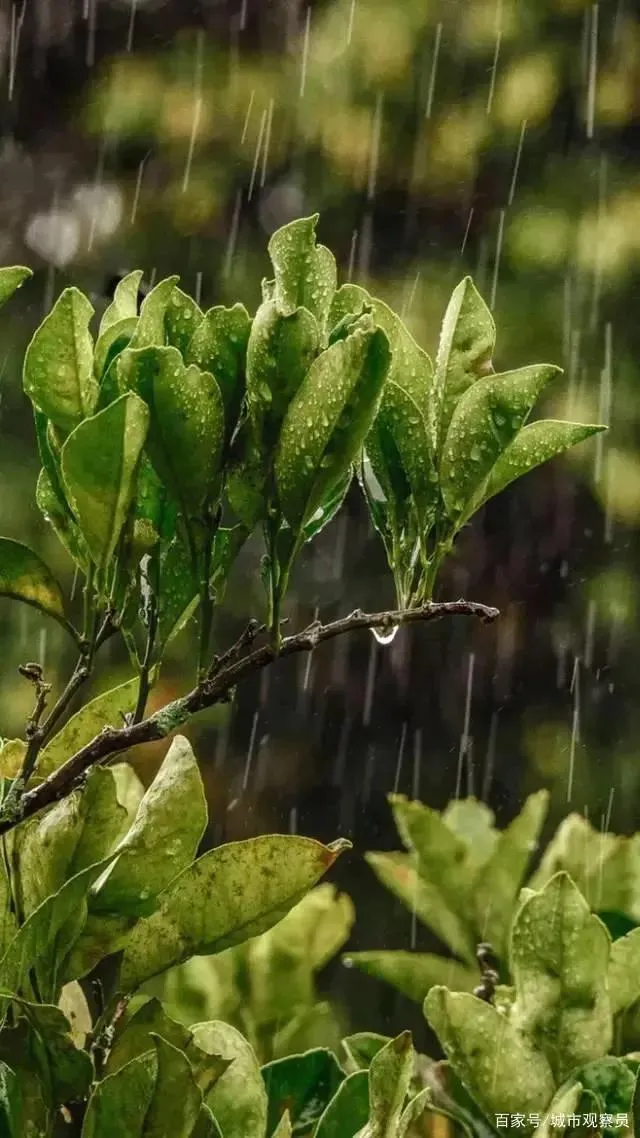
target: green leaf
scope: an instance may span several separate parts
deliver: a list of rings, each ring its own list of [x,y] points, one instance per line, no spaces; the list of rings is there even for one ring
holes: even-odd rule
[[[435,985],[444,985],[455,991],[472,991],[480,981],[479,971],[463,965],[457,961],[433,954],[425,954],[395,950],[382,950],[351,953],[345,960],[345,964],[355,967],[366,974],[389,983],[405,995],[422,1005],[430,988]]]
[[[364,1070],[368,1071],[374,1057],[391,1041],[390,1037],[370,1032],[359,1032],[343,1038],[341,1042],[347,1058],[343,1068],[349,1072]]]
[[[612,1015],[606,984],[610,945],[610,938],[604,925],[590,910],[585,900],[567,874],[559,873],[540,892],[527,899],[519,909],[512,928],[510,962],[517,994],[510,1018],[515,1029],[530,1039],[538,1052],[544,1053],[558,1083],[566,1078],[573,1068],[605,1055],[612,1040]]]
[[[55,619],[64,626],[69,628],[65,615],[63,594],[60,586],[42,560],[31,549],[19,542],[5,538],[0,538],[0,595],[25,602]]]
[[[187,739],[178,735],[173,741],[152,783],[142,799],[132,826],[118,847],[118,858],[103,881],[99,882],[92,892],[90,907],[92,912],[142,916],[154,911],[158,894],[178,875],[192,863],[207,825],[207,804],[197,762]]]
[[[465,921],[449,908],[436,881],[423,877],[417,868],[414,856],[402,853],[366,853],[365,858],[383,885],[390,890],[428,927],[455,953],[471,964],[476,957],[472,932]]]
[[[372,328],[370,318],[363,318],[363,323],[346,339],[335,343],[314,361],[287,412],[280,437],[274,466],[277,492],[284,516],[294,531],[298,531],[314,514],[331,489],[344,477],[360,449],[376,414],[390,359],[388,342],[383,332]]]
[[[111,562],[135,491],[136,475],[148,428],[149,413],[144,403],[134,393],[127,393],[93,417],[80,424],[67,439],[62,450],[62,474],[66,492],[96,566],[103,570]]]
[[[273,1133],[273,1138],[292,1138],[292,1132],[290,1116],[287,1109],[282,1116],[276,1128]]]
[[[138,317],[138,299],[141,280],[144,274],[142,270],[135,270],[120,280],[115,289],[112,301],[105,311],[101,320],[99,331],[100,336],[116,324],[123,320]]]
[[[420,875],[442,894],[444,903],[464,921],[467,911],[466,896],[471,882],[465,864],[466,851],[464,842],[448,827],[439,813],[418,801],[410,801],[405,795],[391,794],[389,798],[396,827],[405,847],[417,856],[417,865]]]
[[[369,1071],[370,1116],[366,1126],[358,1133],[358,1138],[395,1138],[412,1075],[415,1055],[410,1032],[405,1031],[379,1051],[372,1061]]]
[[[474,509],[478,508],[485,502],[502,491],[512,482],[538,466],[607,428],[601,425],[587,425],[555,420],[540,420],[524,426],[499,457],[478,494]]]
[[[488,376],[478,381],[466,391],[457,404],[443,445],[440,476],[442,493],[449,517],[459,525],[465,520],[475,496],[498,460],[519,432],[543,390],[560,370],[552,365],[533,365],[515,371]]]
[[[54,490],[52,483],[47,471],[43,469],[40,473],[36,488],[36,503],[46,522],[51,525],[58,538],[68,554],[85,573],[89,563],[89,556],[86,544],[76,524],[67,508],[61,506],[59,497]]]
[[[279,922],[268,931],[246,944],[247,967],[251,989],[252,1015],[258,1024],[273,1023],[303,1006],[312,1004],[314,997],[314,972],[323,968],[345,942],[355,919],[355,913],[350,898],[344,894],[337,895],[333,885],[324,883],[311,891]]]
[[[191,1138],[223,1138],[221,1131],[209,1108],[203,1103],[197,1123],[192,1132]]]
[[[158,1036],[185,1053],[190,1063],[196,1083],[204,1095],[208,1092],[227,1069],[228,1063],[215,1054],[209,1054],[194,1043],[192,1031],[167,1015],[159,1001],[153,998],[143,1004],[124,1024],[117,1033],[106,1064],[106,1074],[113,1074],[137,1056],[144,1054],[154,1047],[152,1036]]]
[[[10,1061],[17,1067],[36,1073],[43,1089],[46,1101],[53,1106],[59,1106],[71,1101],[83,1098],[88,1091],[93,1078],[93,1066],[87,1053],[77,1048],[71,1036],[69,1023],[60,1009],[52,1005],[30,1003],[13,997],[13,1002],[22,1014],[13,1030],[1,1032],[1,1046],[6,1049]]]
[[[500,836],[494,825],[495,817],[492,811],[482,802],[471,796],[465,799],[455,799],[450,802],[442,815],[442,819],[446,826],[464,842],[467,848],[465,861],[468,867],[474,870],[487,863],[494,851]]]
[[[140,349],[155,346],[164,346],[166,342],[165,315],[179,276],[172,276],[161,281],[148,293],[141,306],[137,328],[130,344],[130,349]]]
[[[352,1138],[356,1129],[365,1126],[369,1116],[369,1080],[367,1071],[358,1071],[348,1076],[341,1085],[320,1119],[315,1134],[315,1138]]]
[[[615,1116],[619,1114],[631,1115],[635,1084],[635,1070],[631,1069],[628,1060],[611,1056],[606,1056],[577,1069],[570,1078],[579,1080],[583,1090],[594,1097],[600,1106],[600,1111]],[[605,1134],[619,1134],[620,1128],[613,1122],[611,1126],[604,1125],[602,1129]]]
[[[565,818],[545,850],[539,866],[528,884],[538,890],[560,869],[566,870],[583,893],[591,908],[604,912],[625,914],[635,923],[640,922],[640,834],[627,838],[594,829],[583,816],[574,814]]]
[[[209,309],[196,328],[186,350],[185,363],[196,364],[204,371],[210,372],[215,378],[223,399],[226,425],[228,435],[237,422],[244,393],[247,349],[251,327],[251,319],[244,305],[237,303],[229,308],[219,306]]]
[[[97,696],[82,707],[49,742],[40,754],[38,762],[38,773],[44,777],[56,770],[68,759],[89,742],[106,727],[121,727],[125,716],[134,709],[137,696],[138,680],[132,679]]]
[[[265,449],[263,441],[257,436],[257,429],[251,419],[246,419],[240,428],[232,446],[232,453],[226,484],[227,498],[232,512],[247,533],[251,533],[258,522],[266,519],[268,494],[267,489],[267,480],[271,462]]]
[[[561,1122],[566,1120],[568,1115],[574,1115],[579,1108],[583,1092],[583,1086],[579,1082],[570,1081],[557,1091],[548,1107],[548,1111],[541,1121],[540,1125],[535,1128],[536,1138],[558,1138],[558,1133],[565,1133],[568,1128]],[[556,1124],[552,1124],[554,1119]]]
[[[138,320],[137,316],[130,316],[109,325],[106,330],[102,331],[96,343],[94,353],[94,371],[97,381],[103,380],[117,356],[129,345],[137,327]],[[112,401],[112,395],[121,393],[109,390],[106,398],[104,390],[100,392],[100,402],[103,407]]]
[[[10,943],[16,934],[18,928],[15,915],[13,893],[9,876],[8,858],[0,855],[0,961],[4,956]],[[4,979],[0,973],[0,983],[4,984]],[[7,838],[3,844],[7,850]]]
[[[146,980],[192,956],[216,953],[264,932],[283,917],[331,866],[347,845],[341,840],[327,847],[315,841],[293,835],[275,835],[230,843],[209,851],[173,880],[161,896],[157,911],[136,925],[127,944],[121,968],[120,985],[123,991],[133,990]]]
[[[437,479],[427,422],[414,398],[398,384],[388,379],[385,385],[380,410],[365,444],[372,468],[388,497],[405,499],[405,485],[410,492],[416,509],[420,530],[428,530],[433,523],[438,499]],[[404,478],[400,479],[397,472],[398,463]]]
[[[93,344],[88,325],[95,310],[84,294],[75,288],[65,289],[52,309],[35,333],[26,351],[23,372],[23,387],[34,406],[64,431],[70,431],[93,412],[98,394],[98,386],[93,374]]]
[[[41,462],[50,483],[51,489],[57,501],[57,509],[71,519],[72,515],[65,497],[60,476],[60,452],[59,437],[56,433],[56,429],[46,416],[34,407],[34,423]]]
[[[4,1061],[0,1061],[0,1132],[8,1138],[22,1138],[25,1132],[23,1121],[22,1100],[23,1098],[20,1083],[16,1074]]]
[[[4,304],[25,281],[33,276],[32,269],[22,266],[0,267],[0,306]]]
[[[212,1021],[193,1025],[192,1030],[195,1044],[204,1051],[218,1056],[230,1065],[207,1096],[207,1102],[225,1138],[261,1138],[265,1137],[268,1104],[266,1091],[256,1056],[246,1039],[232,1026],[223,1022]]]
[[[268,1134],[272,1133],[284,1111],[288,1109],[291,1117],[293,1135],[306,1135],[319,1119],[333,1097],[344,1077],[335,1057],[330,1051],[321,1048],[274,1061],[261,1068],[268,1097]]]
[[[317,214],[311,217],[294,221],[282,227],[273,234],[269,242],[268,249],[274,270],[274,285],[273,298],[279,310],[285,315],[291,315],[297,308],[304,307],[315,316],[321,331],[325,332],[331,304],[337,285],[337,271],[335,259],[329,249],[321,245],[316,245],[316,226],[319,218]]]
[[[542,790],[528,797],[521,812],[500,835],[490,858],[478,871],[473,888],[473,899],[476,928],[483,939],[488,939],[501,957],[506,952],[509,928],[523,878],[530,860],[536,848],[549,806],[549,791]]]
[[[195,330],[203,318],[203,314],[196,301],[177,287],[173,288],[164,316],[167,343],[178,349],[184,357]]]
[[[446,311],[441,332],[436,362],[433,389],[433,409],[434,445],[437,453],[443,444],[455,409],[464,393],[482,377],[493,371],[492,356],[495,345],[495,325],[489,310],[476,289],[470,277],[466,277],[454,290]]]
[[[425,1015],[436,1034],[453,1070],[485,1115],[490,1118],[497,1113],[542,1113],[550,1101],[554,1090],[554,1078],[546,1057],[512,1024],[494,1006],[466,993],[452,993],[441,987],[433,987],[425,1000]]]
[[[199,602],[198,587],[194,577],[190,554],[181,536],[177,537],[161,550],[160,558],[159,642],[164,648],[181,632],[195,612]]]
[[[331,489],[324,500],[303,528],[303,538],[305,542],[309,542],[319,534],[333,519],[339,511],[345,499],[352,481],[353,472],[350,467],[343,479],[335,484]]]
[[[66,950],[70,945],[58,945],[58,935],[72,916],[80,924],[87,916],[87,894],[92,884],[106,867],[105,861],[85,869],[70,879],[54,894],[48,897],[31,914],[12,939],[0,963],[0,981],[5,989],[15,993],[19,992],[30,969],[38,967],[49,975],[48,991],[41,991],[40,995],[44,999],[54,995],[57,986],[55,973],[63,946]]]
[[[114,1074],[107,1077],[96,1084],[88,1104],[82,1130],[82,1138],[113,1138],[115,1119],[120,1133],[128,1138],[143,1138],[145,1118],[154,1092],[157,1068],[156,1053],[151,1051],[133,1060]]]
[[[315,318],[306,308],[300,308],[284,315],[274,301],[266,301],[259,308],[252,323],[247,347],[246,370],[247,402],[252,422],[264,437],[267,448],[275,445],[281,425],[291,401],[299,390],[319,348],[319,332]]]
[[[614,941],[611,948],[608,971],[608,988],[612,1014],[615,1015],[631,1006],[640,996],[640,928],[635,928],[625,935]]]
[[[27,751],[27,745],[24,741],[19,739],[9,740],[0,741],[0,777],[3,779],[11,779],[16,777],[20,773]]]
[[[156,1084],[144,1123],[144,1138],[189,1138],[198,1120],[202,1103],[202,1094],[195,1081],[189,1059],[181,1050],[159,1036],[154,1036],[157,1056],[157,1073]]]

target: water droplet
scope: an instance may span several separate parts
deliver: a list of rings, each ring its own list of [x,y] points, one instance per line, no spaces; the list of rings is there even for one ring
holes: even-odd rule
[[[392,643],[398,631],[398,626],[394,626],[389,630],[372,628],[371,631],[377,643],[383,646],[386,646]]]

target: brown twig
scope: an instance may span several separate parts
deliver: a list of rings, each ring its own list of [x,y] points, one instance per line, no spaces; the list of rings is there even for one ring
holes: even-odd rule
[[[121,728],[107,727],[38,786],[24,794],[21,800],[20,819],[29,816],[63,797],[90,768],[132,747],[166,738],[195,714],[229,698],[230,692],[245,678],[271,664],[275,659],[313,650],[318,644],[360,629],[380,629],[385,632],[406,624],[437,620],[447,616],[473,616],[490,623],[498,617],[498,610],[478,603],[460,600],[451,602],[430,603],[418,609],[381,612],[372,614],[357,610],[345,617],[324,625],[316,621],[300,632],[283,639],[277,654],[270,642],[237,659],[247,641],[248,629],[227,654],[231,662],[221,666],[189,692],[138,723],[132,723]],[[0,823],[0,834],[13,827],[19,818],[5,818]]]

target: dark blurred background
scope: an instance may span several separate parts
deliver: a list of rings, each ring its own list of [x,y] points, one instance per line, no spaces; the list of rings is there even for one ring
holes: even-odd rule
[[[569,809],[587,813],[596,826],[609,811],[613,830],[639,829],[640,644],[637,631],[640,504],[640,405],[636,359],[640,356],[640,16],[630,0],[313,0],[0,0],[0,261],[31,264],[36,274],[0,316],[0,530],[33,542],[71,588],[70,567],[32,502],[38,466],[31,419],[20,385],[21,356],[31,334],[58,291],[71,282],[86,290],[100,311],[113,274],[140,266],[150,282],[175,271],[204,306],[241,300],[256,310],[270,232],[295,217],[320,212],[319,239],[335,251],[341,272],[397,307],[422,345],[433,353],[451,287],[470,272],[493,309],[498,328],[497,370],[548,359],[566,369],[544,409],[550,415],[611,423],[611,433],[531,475],[492,502],[465,532],[438,585],[440,598],[466,597],[499,606],[502,620],[488,628],[465,621],[404,630],[385,648],[367,634],[325,645],[309,660],[285,661],[189,728],[209,791],[212,841],[275,830],[353,839],[356,851],[340,862],[333,879],[353,895],[358,917],[350,948],[409,946],[412,918],[383,891],[359,856],[366,849],[397,846],[385,795],[394,787],[440,808],[457,792],[482,795],[505,825],[532,788],[552,788],[551,830]],[[288,599],[290,625],[393,602],[390,578],[355,485],[344,511],[303,556]],[[63,635],[30,610],[0,605],[3,663],[0,702],[4,735],[20,734],[30,707],[31,691],[15,670],[26,659],[42,659],[52,680],[71,665]],[[364,1030],[422,1029],[418,1011],[391,991],[335,964],[325,984]],[[257,542],[243,552],[217,623],[221,644],[263,608]],[[193,657],[189,633],[177,642],[155,698],[163,701],[183,689]],[[126,662],[114,648],[99,686],[126,678]],[[135,759],[148,778],[160,755],[152,748]]]

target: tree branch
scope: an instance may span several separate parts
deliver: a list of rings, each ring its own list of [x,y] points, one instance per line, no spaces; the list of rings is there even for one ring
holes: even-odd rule
[[[19,817],[0,821],[0,834],[12,828],[17,822],[62,798],[92,766],[107,761],[132,747],[166,738],[198,712],[227,700],[238,683],[279,659],[301,652],[312,651],[318,644],[360,629],[379,629],[386,632],[406,624],[434,621],[447,616],[472,616],[487,622],[493,622],[499,615],[498,610],[478,603],[461,600],[441,603],[430,603],[416,609],[381,612],[370,614],[357,609],[349,615],[325,625],[316,621],[300,632],[283,639],[278,652],[268,643],[237,659],[237,655],[250,640],[248,628],[230,651],[218,663],[221,667],[216,668],[191,691],[140,722],[119,728],[107,727],[39,785],[22,796]]]

